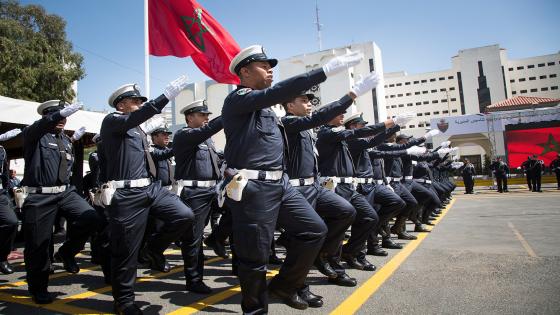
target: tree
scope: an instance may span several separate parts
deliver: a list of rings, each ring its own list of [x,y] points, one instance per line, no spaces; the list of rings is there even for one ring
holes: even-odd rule
[[[65,28],[66,22],[59,16],[46,13],[43,7],[36,5],[23,6],[13,0],[0,0],[0,95],[16,98],[40,102],[52,99],[61,99],[69,102],[75,97],[74,92],[71,87],[73,82],[84,77],[85,73],[82,67],[83,56],[72,51],[72,45],[66,38]]]

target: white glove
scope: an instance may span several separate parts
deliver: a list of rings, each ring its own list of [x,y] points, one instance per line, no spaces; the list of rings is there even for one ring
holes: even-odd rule
[[[78,104],[71,104],[67,106],[60,110],[60,115],[64,117],[68,117],[73,114],[75,113],[82,108],[82,105]]]
[[[9,140],[13,138],[22,132],[21,129],[16,128],[8,131],[0,135],[0,141],[5,141]]]
[[[72,136],[72,140],[75,141],[76,141],[80,140],[83,135],[85,134],[86,128],[87,127],[83,126],[76,130]]]
[[[442,148],[438,150],[437,151],[437,152],[440,158],[442,158],[450,152],[450,149],[448,148]]]
[[[339,73],[348,68],[358,64],[362,59],[363,61],[364,55],[360,52],[350,52],[344,55],[336,57],[330,60],[322,67],[324,72],[327,77]]]
[[[431,129],[433,130],[428,131],[423,137],[427,140],[431,139],[432,137],[437,135],[441,133],[438,129]]]
[[[161,116],[156,116],[146,121],[146,122],[140,125],[141,129],[147,134],[153,133],[152,132],[156,129],[162,127],[165,125],[165,119]]]
[[[459,156],[458,155],[454,155],[452,159],[455,161],[458,161],[459,160]]]
[[[445,141],[440,144],[441,148],[448,148],[451,142],[452,141]]]
[[[171,82],[166,86],[163,93],[167,99],[171,101],[172,100],[188,85],[188,77],[185,75],[183,75]]]
[[[399,114],[395,117],[392,119],[395,125],[405,126],[408,121],[412,120],[415,116],[416,118],[416,114],[411,112],[404,112],[406,113]]]
[[[460,168],[465,164],[462,162],[452,162],[451,167],[452,165],[452,168],[456,169]]]
[[[450,154],[453,155],[457,153],[458,153],[459,149],[458,147],[452,147],[454,148],[450,148]]]
[[[407,149],[406,150],[407,154],[412,155],[418,155],[423,154],[426,152],[426,148],[424,147],[413,146]]]
[[[521,167],[517,167],[517,170],[521,170]]]
[[[364,94],[369,91],[373,90],[377,85],[380,79],[379,75],[374,72],[372,72],[363,78],[361,78],[356,82],[354,86],[351,90],[356,96],[360,96]]]

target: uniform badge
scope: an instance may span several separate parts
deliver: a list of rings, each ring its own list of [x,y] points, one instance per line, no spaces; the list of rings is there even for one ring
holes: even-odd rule
[[[238,89],[237,94],[241,96],[247,94],[251,91],[253,90],[249,88],[244,88],[239,90]]]

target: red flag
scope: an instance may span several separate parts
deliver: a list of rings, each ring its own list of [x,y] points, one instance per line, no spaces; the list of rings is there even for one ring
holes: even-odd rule
[[[240,50],[239,46],[231,36],[211,15],[194,0],[149,0],[148,10],[149,30],[149,51],[151,55],[160,56],[170,56],[185,57],[190,56],[201,71],[214,80],[221,83],[238,84],[240,79],[229,71],[230,62]]]

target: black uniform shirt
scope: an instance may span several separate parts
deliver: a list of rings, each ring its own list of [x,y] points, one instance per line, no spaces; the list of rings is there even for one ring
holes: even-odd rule
[[[346,130],[342,127],[337,127],[326,125],[322,126],[318,133],[317,147],[319,152],[319,171],[322,176],[354,177],[354,167],[352,157],[348,148],[347,140],[372,136],[380,132],[385,131],[385,123],[378,123],[378,124],[366,126],[360,129]]]
[[[473,164],[472,163],[468,163],[464,165],[462,171],[462,176],[465,177],[471,177],[475,175],[476,175],[475,169]]]
[[[103,153],[105,157],[106,180],[131,180],[150,177],[147,162],[145,150],[149,150],[149,148],[144,148],[143,142],[147,141],[145,133],[140,129],[139,125],[160,112],[168,102],[168,99],[162,95],[156,99],[145,103],[136,111],[126,114],[115,112],[107,115],[103,120],[100,133],[103,143]]]
[[[24,175],[22,186],[39,187],[49,187],[69,184],[73,162],[72,145],[70,138],[62,132],[58,132],[54,129],[58,122],[64,119],[58,111],[43,117],[27,127],[23,131],[23,152],[25,164]],[[67,177],[62,182],[58,180],[59,170],[62,158],[66,159],[67,165]],[[59,139],[63,142],[64,152],[60,151],[58,145]]]
[[[400,157],[393,157],[389,156],[384,159],[385,172],[388,177],[403,177],[403,163]],[[425,138],[421,137],[409,140],[407,143],[403,144],[391,143],[393,144],[386,143],[379,145],[377,149],[386,151],[397,150],[405,150],[413,146],[423,143],[425,140]]]
[[[364,177],[372,177],[377,180],[382,180],[386,183],[386,175],[384,167],[384,159],[392,157],[392,158],[396,158],[407,154],[406,150],[386,151],[381,151],[377,148],[372,148],[367,150],[372,166],[371,171],[371,175],[366,176],[362,176]],[[363,177],[359,176],[357,177]]]
[[[560,158],[556,158],[551,162],[549,167],[550,167],[551,172],[560,172]]]
[[[171,159],[173,156],[173,150],[168,147],[164,147],[156,145],[153,145],[150,152],[154,161],[156,168],[156,179],[161,181],[161,186],[168,186],[172,184],[171,173],[172,162]]]
[[[373,147],[381,143],[385,140],[388,135],[384,131],[371,138],[367,139],[363,138],[355,139],[348,140],[348,147],[352,157],[354,164],[355,173],[355,177],[368,178],[373,176],[373,172],[372,163],[368,149]]]
[[[213,143],[211,136],[219,132],[223,127],[221,116],[208,122],[208,125],[198,128],[185,127],[175,133],[173,144],[173,149],[175,153],[175,160],[176,164],[175,175],[175,179],[192,180],[215,180],[219,179],[219,170],[215,170],[219,162],[219,158]],[[217,160],[214,163],[213,159]]]
[[[318,172],[316,142],[316,138],[311,129],[326,123],[338,115],[342,114],[353,102],[349,96],[345,94],[342,98],[323,107],[308,117],[301,117],[290,115],[285,116],[281,119],[285,129],[289,145],[288,166],[288,174],[291,179],[315,177]]]
[[[222,109],[222,113],[226,144],[224,151],[225,160],[229,168],[260,170],[284,170],[284,156],[287,145],[281,122],[275,114],[269,107],[292,99],[313,86],[326,80],[326,76],[322,69],[316,69],[304,74],[296,76],[280,82],[271,87],[261,90],[254,90],[241,86],[227,96]]]

